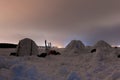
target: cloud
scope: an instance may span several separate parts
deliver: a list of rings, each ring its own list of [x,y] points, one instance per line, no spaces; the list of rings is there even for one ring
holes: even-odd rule
[[[92,33],[93,34],[89,34],[92,35],[87,37],[89,40],[89,42],[90,40],[92,44],[94,44],[98,41],[100,40],[104,40],[111,44],[112,45],[120,45],[119,38],[120,40],[119,36],[120,32],[119,29],[120,31],[120,25],[113,25],[115,26],[108,29],[109,28],[104,29],[106,28],[102,28],[98,30],[97,31]]]
[[[92,42],[90,41],[95,37],[96,37],[95,40],[96,40],[102,37],[103,38],[105,38],[100,35],[100,37],[97,32],[98,30],[99,32],[102,27],[102,30],[101,31],[105,29],[114,28],[115,25],[119,25],[120,21],[120,9],[119,11],[120,5],[120,1],[116,0],[23,0],[25,1],[17,0],[10,0],[12,1],[6,0],[1,0],[0,3],[0,11],[3,13],[0,13],[0,25],[1,30],[0,34],[3,34],[2,39],[9,39],[7,40],[8,42],[11,37],[11,41],[15,42],[21,38],[28,37],[33,38],[40,46],[41,42],[39,41],[44,41],[42,40],[47,39],[55,43],[55,44],[64,45],[65,45],[66,42],[72,39],[80,39],[84,41],[84,42],[88,41]],[[111,35],[110,40],[111,40],[115,37],[113,37]],[[95,35],[93,37],[93,34],[97,34]],[[117,29],[113,29],[114,31]],[[8,31],[7,32],[7,33],[4,32]],[[93,39],[92,43],[94,41]],[[112,32],[115,33],[117,32]]]

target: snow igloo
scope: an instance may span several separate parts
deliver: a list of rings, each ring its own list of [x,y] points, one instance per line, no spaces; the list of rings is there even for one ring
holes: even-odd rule
[[[31,39],[27,38],[23,38],[25,39],[20,40],[18,44],[16,52],[17,52],[17,56],[26,56],[37,55],[39,51],[38,52],[38,47],[36,43]]]
[[[81,42],[83,41],[77,40],[73,40],[66,46],[65,51],[69,52],[70,51],[76,53],[74,52],[79,53],[77,52],[81,51],[85,49],[85,45]]]
[[[97,42],[93,47],[97,49],[108,49],[112,48],[111,45],[106,42],[102,40],[101,40]]]

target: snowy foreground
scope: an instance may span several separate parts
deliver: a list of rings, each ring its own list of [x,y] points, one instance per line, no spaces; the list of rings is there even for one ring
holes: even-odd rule
[[[57,50],[59,51],[63,54],[61,55],[52,55],[48,56],[45,58],[40,58],[36,56],[23,57],[19,57],[9,56],[9,53],[14,51],[14,49],[0,49],[0,80],[120,80],[120,58],[116,57],[118,56],[113,54],[119,54],[119,51],[113,50],[115,49],[109,50],[98,51],[94,53],[90,53],[89,51],[84,51],[77,53],[66,52],[62,49],[63,50]]]

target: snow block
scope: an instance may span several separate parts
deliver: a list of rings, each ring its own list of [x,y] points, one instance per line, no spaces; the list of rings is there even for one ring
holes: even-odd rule
[[[118,73],[114,73],[112,76],[112,79],[115,80],[119,80],[120,78],[120,72],[116,72]]]
[[[78,75],[77,73],[73,72],[72,72],[69,76],[67,80],[81,80],[81,79]]]
[[[60,70],[60,73],[64,75],[68,73],[68,71],[66,67],[62,67]]]
[[[18,64],[12,67],[11,69],[13,72],[14,73],[13,80],[38,80],[38,73],[35,67],[34,66],[30,66],[24,63],[22,64]]]

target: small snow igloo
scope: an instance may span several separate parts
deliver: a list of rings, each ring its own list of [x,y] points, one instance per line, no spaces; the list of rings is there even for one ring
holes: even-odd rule
[[[112,48],[111,45],[110,45],[106,42],[102,40],[101,40],[97,42],[93,47],[97,49],[108,49]]]
[[[96,59],[93,61],[99,61],[102,62],[100,61],[104,61],[108,63],[109,63],[116,60],[117,58],[116,54],[117,52],[114,48],[110,47],[112,46],[110,45],[106,42],[102,40],[98,41],[93,47],[98,50],[96,52],[94,55],[94,59]],[[98,63],[98,62],[97,62],[97,63]]]
[[[73,40],[66,46],[65,51],[69,51],[67,52],[71,51],[75,53],[77,53],[81,50],[84,50],[85,49],[85,45],[81,42],[83,41],[77,40]]]
[[[37,55],[39,51],[38,52],[38,47],[35,42],[31,39],[27,38],[20,40],[18,45],[17,48],[17,53],[16,51],[17,55],[18,56],[26,56]]]

